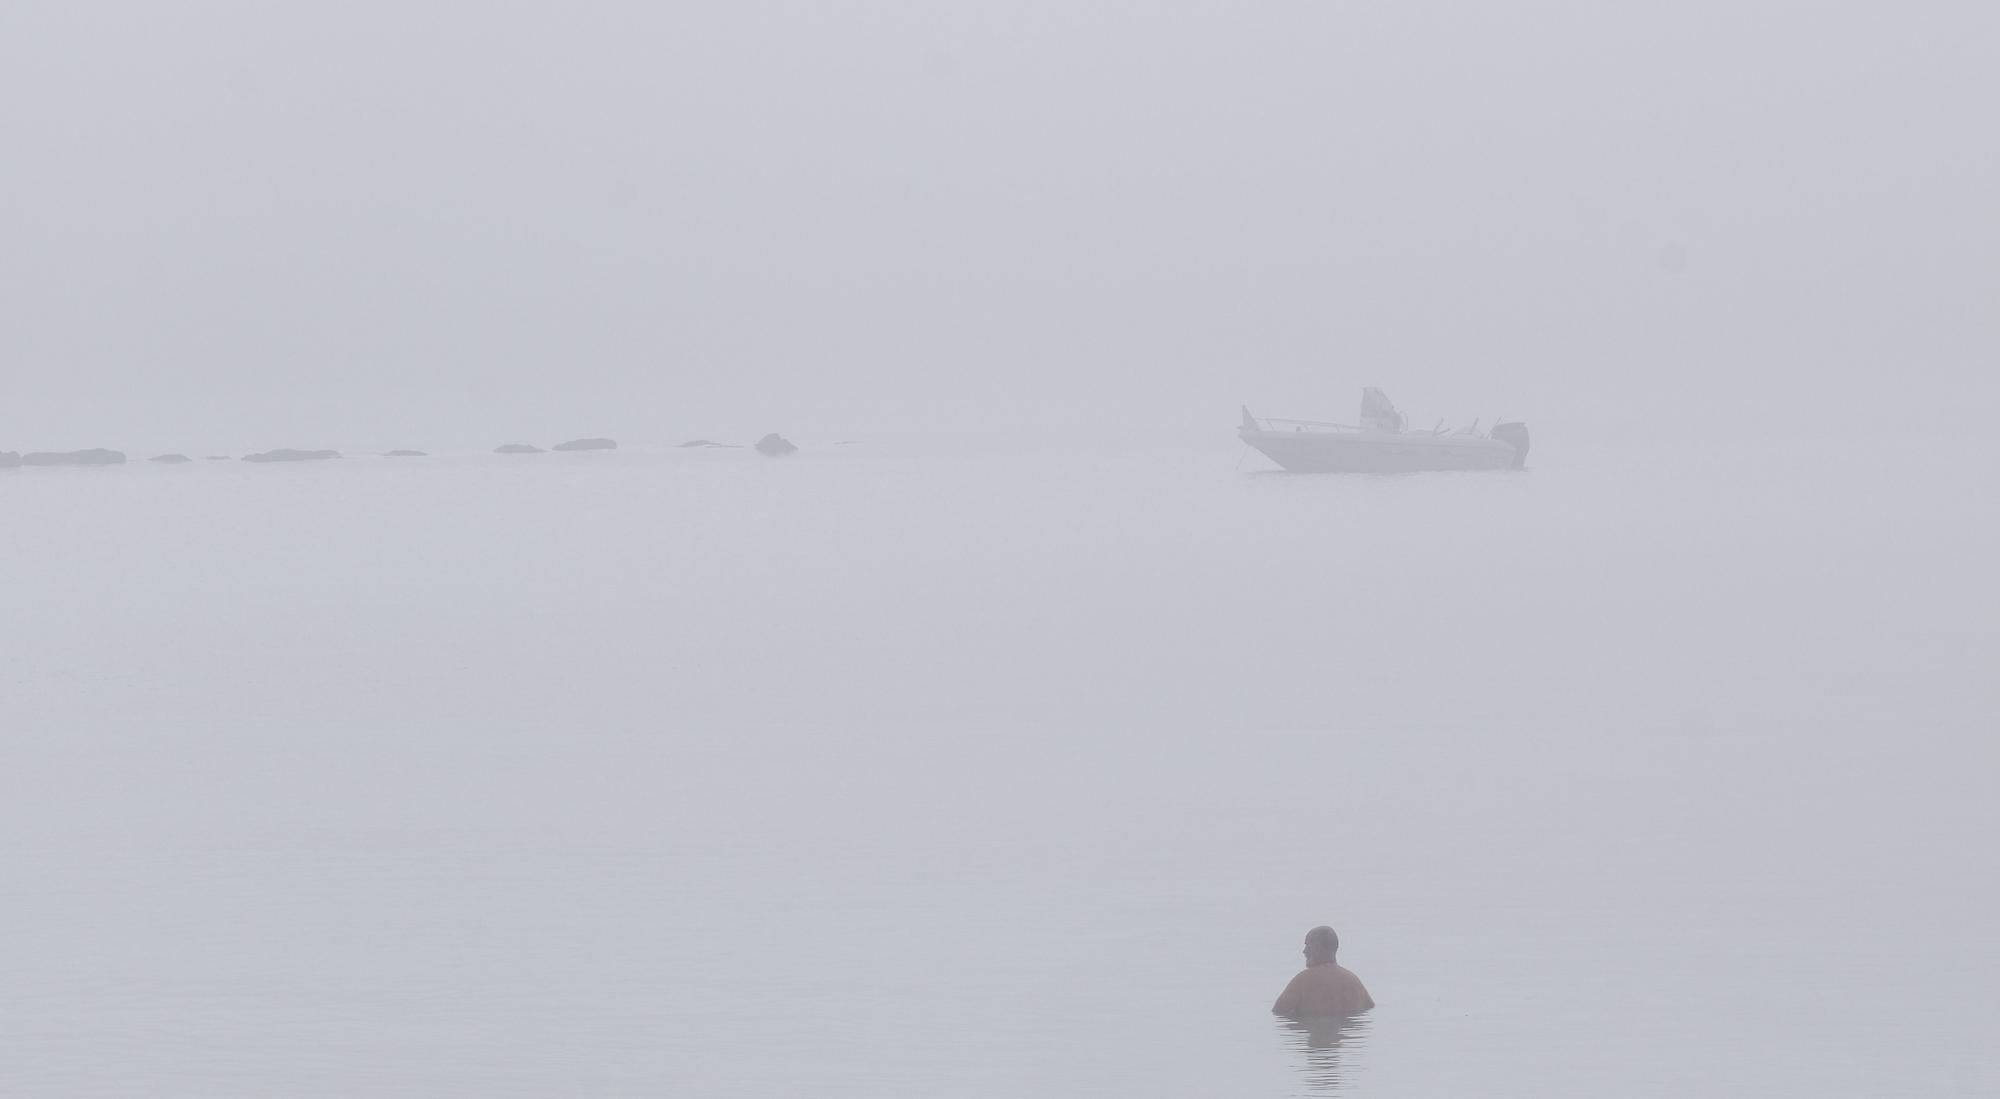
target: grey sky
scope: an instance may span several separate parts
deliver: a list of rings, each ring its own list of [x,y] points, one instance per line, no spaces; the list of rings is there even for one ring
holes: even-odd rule
[[[1736,394],[1725,414],[1791,421],[1891,407],[1890,419],[1985,415],[2000,347],[2000,10],[1991,4],[851,3],[180,3],[10,0],[0,14],[0,449],[97,445],[159,448],[482,444],[598,432],[644,438],[781,430],[820,437],[928,424],[1048,431],[1089,425],[1228,432],[1239,400],[1282,416],[1348,413],[1360,384],[1381,384],[1416,415],[1500,415],[1610,427],[1700,415],[1715,388]]]

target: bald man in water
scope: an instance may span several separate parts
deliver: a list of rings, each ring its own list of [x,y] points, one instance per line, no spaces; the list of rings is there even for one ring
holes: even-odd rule
[[[1375,1003],[1358,977],[1335,962],[1339,943],[1337,935],[1328,925],[1312,928],[1306,935],[1303,953],[1308,966],[1292,979],[1271,1008],[1274,1014],[1296,1019],[1353,1015],[1371,1009]]]

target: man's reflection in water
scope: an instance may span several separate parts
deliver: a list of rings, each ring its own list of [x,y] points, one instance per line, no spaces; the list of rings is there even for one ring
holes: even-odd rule
[[[1300,1071],[1309,1090],[1331,1093],[1343,1090],[1343,1047],[1358,1048],[1365,1044],[1370,1028],[1369,1016],[1364,1015],[1299,1019],[1279,1019],[1278,1024],[1286,1043],[1298,1054]]]

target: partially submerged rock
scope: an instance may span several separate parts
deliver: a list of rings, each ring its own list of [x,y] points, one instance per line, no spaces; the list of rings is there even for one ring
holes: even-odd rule
[[[776,433],[770,433],[763,437],[755,444],[755,448],[759,453],[769,456],[779,456],[796,452],[800,448]]]
[[[18,452],[6,451],[0,451],[0,468],[9,468],[16,467],[22,464],[22,457]]]
[[[740,444],[724,444],[705,439],[697,439],[678,444],[679,448],[740,448]]]
[[[384,456],[391,457],[405,457],[428,456],[425,452],[419,450],[403,449],[398,449],[385,452]]]
[[[533,454],[544,453],[544,449],[529,444],[515,443],[509,443],[496,447],[493,453],[502,454]]]
[[[327,460],[341,458],[339,452],[332,450],[303,450],[283,448],[246,455],[242,460],[250,462],[283,462]]]
[[[173,464],[186,463],[193,460],[186,455],[178,453],[168,453],[155,456],[149,460],[154,463]]]
[[[575,451],[614,450],[619,446],[613,439],[597,437],[572,440],[557,444],[553,449],[557,451]]]
[[[92,448],[67,452],[33,452],[22,455],[20,461],[22,465],[41,466],[122,464],[126,462],[126,457],[122,452],[101,448]]]

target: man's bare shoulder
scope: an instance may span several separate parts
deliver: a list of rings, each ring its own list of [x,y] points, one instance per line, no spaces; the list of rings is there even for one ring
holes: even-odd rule
[[[1307,985],[1310,970],[1302,970],[1289,981],[1274,1004],[1272,1010],[1276,1014],[1288,1016],[1297,1016],[1300,1012],[1304,992]]]

